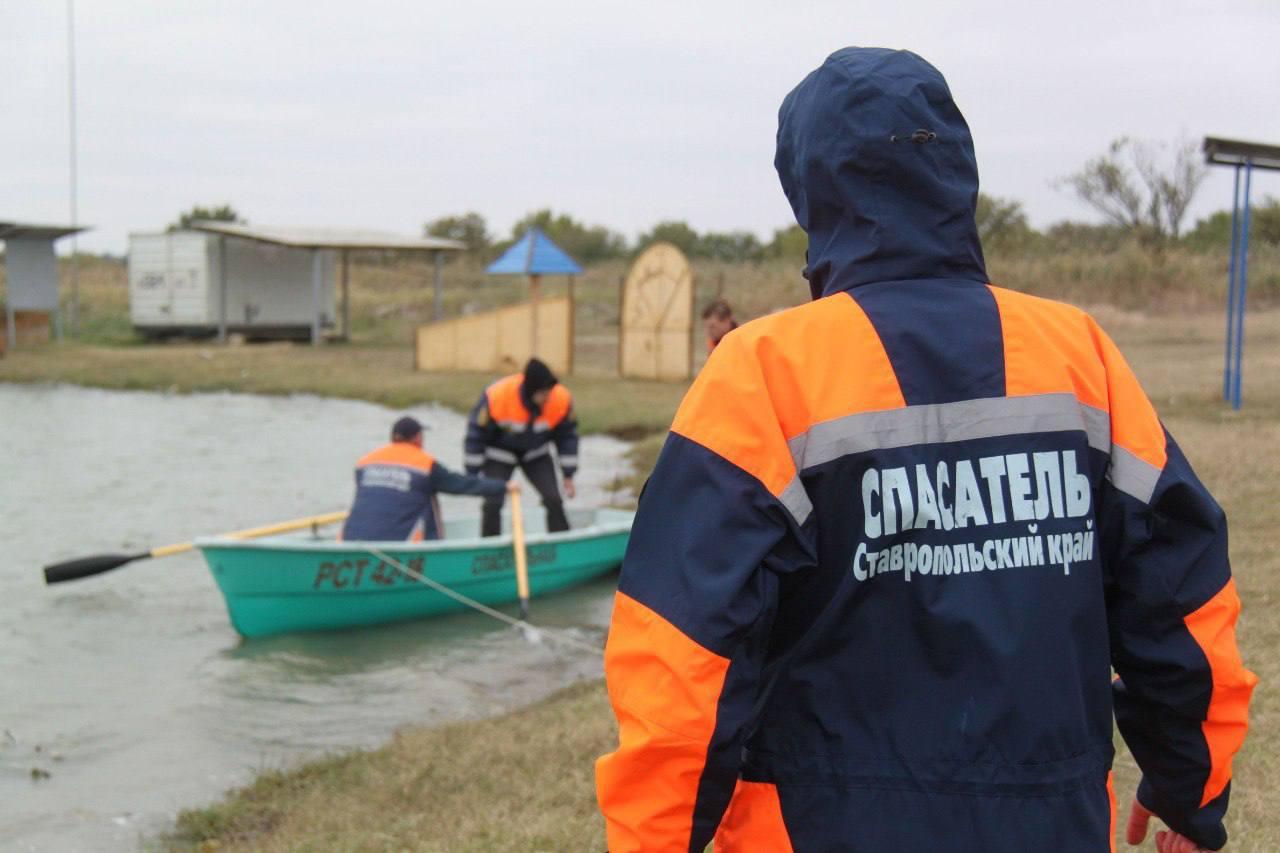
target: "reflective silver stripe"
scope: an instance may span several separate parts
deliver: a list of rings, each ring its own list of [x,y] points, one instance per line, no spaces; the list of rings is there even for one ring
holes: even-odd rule
[[[560,456],[560,463],[562,467],[577,468],[579,461],[577,455],[569,456]]]
[[[1090,446],[1098,450],[1109,453],[1111,448],[1111,433],[1109,412],[1081,403],[1080,408],[1083,414]]]
[[[518,460],[514,453],[495,447],[486,447],[484,454],[487,458],[511,464],[516,464]]]
[[[361,465],[357,465],[357,471],[362,471],[377,467],[384,467],[402,469],[415,473],[422,474],[429,474],[432,468],[428,467],[400,463],[381,461],[376,461]]]
[[[1109,423],[1106,413],[1084,406],[1070,392],[1016,397],[990,398],[924,405],[855,414],[816,424],[788,442],[797,470],[801,471],[849,455],[874,450],[1003,436],[1074,430],[1086,432],[1090,445],[1105,452],[1110,448]]]
[[[546,422],[540,421],[535,421],[533,428],[534,432],[545,432],[550,430],[552,428]]]
[[[1152,498],[1161,473],[1160,469],[1122,447],[1116,446],[1112,448],[1110,464],[1106,475],[1116,489],[1137,499],[1145,504],[1149,504]]]
[[[791,514],[798,524],[803,525],[813,510],[812,504],[798,475],[790,482],[778,496],[778,499]]]
[[[545,443],[523,454],[523,459],[526,460],[537,458],[550,452],[551,447],[551,443]]]
[[[485,458],[484,454],[466,454],[464,457],[464,464],[468,466],[479,466],[483,464]]]
[[[517,431],[522,430],[526,426],[525,422],[514,420],[495,420],[494,423],[501,428],[511,431]]]

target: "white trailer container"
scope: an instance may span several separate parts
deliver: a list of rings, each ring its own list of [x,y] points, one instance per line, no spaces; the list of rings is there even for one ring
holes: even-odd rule
[[[149,336],[238,332],[252,338],[288,337],[317,339],[323,329],[333,327],[335,314],[335,250],[293,247],[198,231],[177,231],[157,233],[132,233],[129,238],[129,277],[131,322],[138,331]]]

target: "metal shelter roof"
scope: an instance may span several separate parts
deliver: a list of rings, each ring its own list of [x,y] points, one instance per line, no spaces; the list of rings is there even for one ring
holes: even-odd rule
[[[189,226],[193,230],[297,248],[326,249],[429,251],[463,251],[467,247],[463,242],[433,237],[414,237],[378,231],[346,229],[269,226],[255,226],[217,221],[196,221]]]
[[[555,274],[576,275],[582,272],[581,266],[540,230],[532,227],[485,270],[490,274],[517,274],[530,275]]]
[[[0,240],[23,238],[42,238],[54,240],[66,236],[88,230],[87,226],[40,224],[17,222],[0,220]]]
[[[1206,137],[1202,146],[1208,163],[1223,165],[1244,165],[1248,161],[1254,168],[1276,170],[1280,170],[1280,146],[1212,137]]]

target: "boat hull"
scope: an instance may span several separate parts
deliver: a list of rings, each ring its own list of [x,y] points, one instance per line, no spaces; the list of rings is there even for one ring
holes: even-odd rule
[[[284,537],[242,542],[217,538],[196,541],[225,599],[232,626],[245,637],[357,627],[420,618],[461,610],[468,606],[408,576],[372,552],[371,548],[464,596],[492,607],[517,601],[514,559],[509,536],[484,539],[420,543],[391,542],[367,543]],[[527,547],[531,596],[537,597],[571,587],[611,571],[620,565],[630,530],[630,513],[601,509],[590,526],[560,534],[535,534],[528,536]]]

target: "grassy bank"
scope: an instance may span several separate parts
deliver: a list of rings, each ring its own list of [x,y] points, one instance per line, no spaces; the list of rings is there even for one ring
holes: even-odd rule
[[[498,718],[431,729],[408,729],[381,750],[330,757],[291,771],[269,773],[215,805],[182,813],[170,844],[173,849],[261,850],[398,849],[429,851],[602,850],[603,827],[594,807],[592,759],[613,746],[615,731],[600,682],[576,686],[527,709]],[[1239,634],[1246,662],[1263,679],[1256,695],[1250,739],[1237,765],[1231,817],[1232,850],[1280,850],[1280,816],[1271,805],[1280,792],[1280,729],[1272,723],[1280,712],[1280,561],[1280,530],[1274,509],[1280,502],[1280,315],[1256,315],[1250,328],[1246,410],[1234,414],[1220,405],[1221,333],[1217,316],[1150,317],[1103,309],[1097,315],[1118,339],[1197,470],[1224,505],[1232,524],[1231,547],[1237,581],[1246,607]],[[1125,806],[1138,781],[1134,761],[1123,748],[1117,760],[1117,791]],[[638,444],[634,454],[647,471],[660,441],[652,438]]]
[[[1004,286],[1084,304],[1102,304],[1157,313],[1195,309],[1220,310],[1226,298],[1227,251],[1199,251],[1176,247],[1157,257],[1133,244],[1122,244],[1103,250],[994,252],[987,255],[990,279]],[[432,267],[426,262],[356,254],[350,264],[352,341],[360,345],[410,345],[415,329],[433,317]],[[807,300],[808,286],[801,276],[802,258],[736,263],[696,260],[693,264],[696,306],[722,295],[747,319]],[[616,342],[620,288],[629,264],[618,260],[590,265],[575,282],[578,306],[576,360],[586,372],[612,372],[617,362]],[[83,255],[79,265],[80,329],[77,338],[81,343],[123,345],[140,343],[129,323],[126,267],[122,261]],[[477,258],[462,258],[445,265],[444,316],[455,317],[524,299],[527,285],[518,277],[485,275]],[[1260,244],[1251,252],[1249,297],[1258,308],[1280,303],[1280,247]],[[64,259],[60,265],[64,315],[68,313],[70,297],[70,263]],[[565,279],[551,276],[543,284],[548,296],[564,292]],[[0,303],[5,293],[4,265],[0,263]]]
[[[182,813],[170,849],[252,850],[256,851],[337,850],[496,851],[571,851],[604,849],[591,792],[594,759],[607,749],[614,734],[606,699],[598,682],[574,686],[519,712],[467,724],[404,731],[379,750],[330,757],[288,772],[269,772],[219,806]]]
[[[351,342],[317,348],[293,344],[263,344],[223,347],[210,342],[147,344],[136,337],[129,323],[126,269],[121,261],[85,256],[80,263],[80,333],[62,344],[12,350],[0,363],[0,382],[66,382],[96,387],[184,392],[221,390],[273,394],[306,393],[367,400],[400,409],[432,401],[465,412],[492,376],[480,374],[423,374],[413,370],[411,343],[414,330],[431,316],[430,269],[421,263],[356,257],[351,274],[353,333]],[[994,255],[988,264],[994,281],[1033,292],[1055,294],[1083,304],[1141,310],[1170,324],[1192,312],[1221,312],[1227,259],[1220,254],[1175,250],[1158,259],[1130,245],[1109,251]],[[664,428],[684,386],[616,379],[619,289],[627,264],[617,261],[592,266],[578,280],[574,388],[584,431],[639,437]],[[754,264],[696,263],[695,277],[698,305],[718,295],[730,299],[743,320],[807,300],[799,261],[776,260]],[[524,283],[509,277],[485,276],[478,263],[463,258],[446,268],[445,315],[455,316],[515,301],[524,296]],[[1280,254],[1264,246],[1253,254],[1251,295],[1260,308],[1280,301]],[[550,279],[544,287],[551,296],[566,285]],[[0,298],[3,293],[3,268],[0,264]],[[701,341],[695,344],[696,358],[701,359]]]
[[[413,369],[407,348],[335,345],[317,348],[287,344],[226,347],[183,344],[128,347],[68,344],[14,351],[0,361],[0,382],[62,382],[119,390],[156,390],[176,392],[227,391],[266,394],[310,393],[325,396],[366,400],[398,409],[434,402],[465,413],[474,405],[481,390],[497,375],[460,373],[420,373]],[[575,394],[578,416],[583,430],[632,437],[665,428],[684,390],[684,385],[577,375],[567,381]]]

